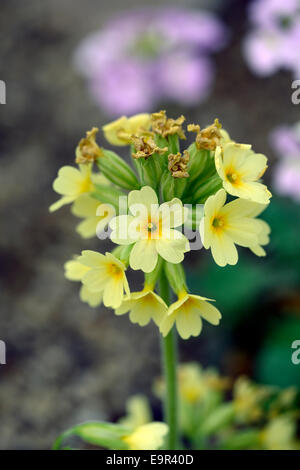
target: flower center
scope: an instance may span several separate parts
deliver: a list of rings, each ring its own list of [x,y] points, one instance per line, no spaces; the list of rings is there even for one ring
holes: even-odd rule
[[[238,177],[236,173],[227,173],[227,175],[226,176],[229,181],[234,184],[234,182],[235,184]]]
[[[156,221],[151,220],[151,218],[150,216],[144,226],[144,228],[143,230],[145,234],[145,238],[149,239],[148,240],[161,238],[160,237],[161,229],[161,222],[160,220]]]
[[[120,279],[122,276],[122,270],[120,267],[113,263],[109,263],[107,266],[107,273],[110,274],[108,275],[117,279]]]
[[[84,193],[93,190],[93,184],[91,180],[90,176],[87,176],[82,182],[80,188],[80,193]]]
[[[226,222],[224,218],[224,217],[217,215],[219,216],[214,216],[211,223],[213,230],[218,233],[222,232],[225,228]]]

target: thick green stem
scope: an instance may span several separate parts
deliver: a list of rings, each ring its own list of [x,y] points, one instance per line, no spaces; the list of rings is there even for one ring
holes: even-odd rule
[[[166,386],[166,390],[164,400],[164,419],[169,427],[168,441],[167,450],[174,450],[178,448],[178,434],[177,411],[177,391],[176,368],[177,359],[176,336],[176,332],[173,328],[166,337],[161,340],[164,375]],[[169,285],[164,273],[162,272],[160,276],[160,293],[163,300],[169,305]]]

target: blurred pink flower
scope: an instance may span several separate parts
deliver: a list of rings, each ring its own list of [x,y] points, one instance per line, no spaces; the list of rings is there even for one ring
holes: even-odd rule
[[[290,25],[293,21],[295,15],[298,14],[300,9],[299,0],[256,0],[250,4],[249,11],[249,17],[253,24],[257,26],[269,28],[273,29],[278,27],[283,28]]]
[[[292,71],[295,78],[299,78],[300,62],[300,52],[299,48],[300,34],[300,0],[256,0],[249,6],[249,15],[254,27],[248,34],[243,43],[243,49],[245,58],[251,70],[257,75],[266,76],[270,75],[281,69],[287,69]]]
[[[290,196],[297,201],[300,201],[300,122],[293,126],[280,126],[274,129],[270,135],[270,143],[280,160],[275,168],[273,182],[275,190],[280,194]]]
[[[227,35],[224,26],[213,14],[200,11],[193,11],[180,8],[160,8],[135,10],[113,19],[102,30],[90,35],[81,42],[75,54],[75,63],[78,70],[86,77],[89,89],[96,102],[111,115],[131,114],[144,110],[149,111],[157,107],[157,102],[169,100],[188,105],[199,104],[208,94],[214,78],[214,68],[209,57],[210,53],[219,49],[226,43]]]

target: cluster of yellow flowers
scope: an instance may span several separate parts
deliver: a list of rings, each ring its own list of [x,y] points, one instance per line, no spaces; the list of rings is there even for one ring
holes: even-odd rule
[[[238,258],[236,245],[247,247],[258,256],[265,256],[264,246],[269,242],[270,226],[256,217],[267,207],[271,195],[267,188],[260,180],[267,167],[267,159],[264,155],[255,153],[250,145],[235,143],[217,121],[202,130],[199,125],[190,124],[187,131],[196,132],[196,139],[182,153],[179,141],[187,139],[183,125],[185,118],[169,119],[164,111],[152,114],[141,114],[128,118],[124,116],[103,127],[104,136],[109,143],[116,146],[129,146],[135,171],[114,152],[98,146],[96,136],[98,129],[94,128],[80,141],[76,149],[76,162],[79,167],[65,166],[60,169],[53,185],[54,190],[61,195],[60,199],[50,207],[50,212],[72,202],[72,212],[83,220],[76,229],[82,237],[88,238],[107,230],[111,239],[117,246],[112,252],[103,254],[88,249],[65,264],[65,274],[68,279],[81,282],[80,299],[94,307],[103,302],[105,306],[113,308],[118,316],[129,312],[130,321],[143,326],[153,320],[165,337],[175,323],[179,334],[184,339],[199,335],[202,329],[202,318],[216,326],[219,322],[222,314],[210,303],[210,299],[189,293],[181,263],[190,248],[188,237],[179,229],[186,224],[199,232],[205,249],[210,249],[215,262],[220,266],[237,264]],[[158,279],[164,275],[179,299],[169,306],[155,291]],[[127,267],[145,272],[144,290],[138,292],[130,292],[126,276]],[[201,220],[197,221],[198,205],[202,205]],[[125,210],[120,201],[125,198],[127,204]],[[232,200],[226,203],[227,193]]]
[[[300,444],[297,434],[298,407],[299,395],[297,389],[292,387],[286,389],[256,384],[246,377],[241,375],[236,381],[221,376],[216,369],[203,369],[196,361],[178,365],[177,378],[179,400],[179,426],[189,449],[226,449],[240,450],[244,449],[267,450],[300,450]],[[65,435],[76,434],[86,442],[112,449],[149,450],[160,449],[163,445],[169,428],[166,424],[154,421],[149,400],[143,395],[134,395],[127,400],[126,415],[114,424],[97,422],[83,423],[68,431]],[[154,394],[160,399],[164,396],[166,384],[161,377],[155,381],[153,388]]]

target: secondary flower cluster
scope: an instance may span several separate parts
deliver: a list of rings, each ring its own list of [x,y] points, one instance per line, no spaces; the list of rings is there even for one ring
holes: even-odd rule
[[[270,143],[280,159],[274,170],[273,181],[274,189],[280,194],[290,196],[296,201],[300,202],[300,122],[299,122],[292,126],[282,125],[274,129],[270,136]]]
[[[241,376],[233,384],[230,379],[223,377],[214,369],[202,369],[198,363],[187,363],[179,366],[177,375],[179,402],[179,424],[188,449],[205,449],[242,450],[246,449],[267,450],[300,450],[300,444],[297,434],[297,429],[299,394],[296,388],[292,387],[282,390],[277,388],[253,383],[246,377]],[[151,408],[146,396],[136,394],[127,401],[127,415],[114,424],[97,422],[83,423],[66,432],[57,440],[55,448],[61,448],[69,436],[76,435],[87,443],[114,450],[125,449],[139,450],[143,449],[152,450],[161,448],[168,429],[165,424],[153,421]],[[160,379],[154,383],[154,394],[162,399],[165,387],[164,381]],[[227,399],[230,390],[231,400]]]
[[[131,321],[143,326],[153,320],[165,337],[175,324],[181,337],[185,339],[201,334],[203,319],[214,325],[218,325],[221,315],[217,308],[210,303],[210,299],[189,293],[186,283],[184,270],[181,264],[190,247],[185,228],[192,229],[200,235],[204,248],[210,250],[215,261],[219,266],[234,265],[238,260],[237,246],[247,247],[258,256],[265,256],[264,246],[269,242],[269,226],[258,217],[268,204],[271,194],[260,180],[267,167],[267,157],[253,151],[251,145],[235,143],[217,120],[208,127],[201,129],[199,125],[191,124],[186,127],[195,140],[183,150],[179,141],[185,141],[184,116],[174,119],[168,118],[165,111],[151,114],[141,114],[128,118],[124,116],[103,127],[104,136],[109,143],[116,146],[128,146],[135,171],[114,152],[98,146],[96,139],[97,128],[93,128],[79,143],[75,153],[78,168],[67,166],[60,169],[53,187],[62,197],[50,207],[51,212],[65,204],[72,203],[72,213],[84,219],[76,229],[84,237],[99,235],[108,228],[110,239],[117,245],[112,252],[103,254],[87,250],[65,264],[67,279],[82,282],[80,298],[92,306],[96,306],[103,302],[105,306],[113,308],[118,316],[128,313]],[[134,270],[142,270],[145,275],[144,289],[138,292],[130,292],[125,272],[129,267]],[[166,279],[178,300],[168,306],[155,290],[160,278]]]
[[[248,35],[244,42],[244,54],[250,68],[257,74],[263,76],[271,75],[280,69],[287,69],[292,71],[297,80],[300,75],[300,54],[298,45],[300,38],[300,4],[299,0],[256,0],[249,6],[249,16],[254,28]]]
[[[225,29],[222,24],[212,13],[181,8],[146,8],[130,11],[110,20],[103,29],[92,34],[83,40],[76,51],[75,62],[78,69],[87,78],[90,91],[96,102],[111,115],[136,113],[144,109],[151,109],[161,100],[175,101],[187,105],[198,103],[206,97],[213,81],[214,67],[209,55],[223,46],[226,41]]]

